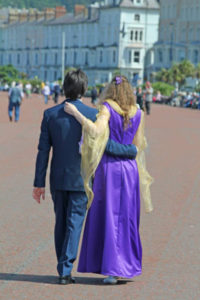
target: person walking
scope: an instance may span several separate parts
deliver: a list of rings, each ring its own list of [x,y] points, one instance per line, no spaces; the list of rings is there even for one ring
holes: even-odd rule
[[[26,86],[25,84],[25,89],[26,97],[29,98],[30,98],[31,94],[32,86],[30,83],[31,82],[27,82]]]
[[[21,90],[18,82],[17,81],[16,86],[14,82],[12,83],[12,87],[9,92],[9,102],[8,111],[9,119],[12,123],[13,119],[13,115],[12,117],[13,111],[14,110],[15,112],[15,122],[17,122],[19,121],[20,113],[20,107],[22,100],[24,96],[23,91]]]
[[[143,105],[143,92],[141,87],[138,87],[136,93],[136,99],[138,106],[139,104],[140,109],[144,110]]]
[[[45,104],[48,104],[49,97],[51,92],[50,89],[49,85],[50,84],[46,83],[43,89],[44,100]]]
[[[55,82],[54,87],[53,93],[54,93],[53,97],[55,105],[56,104],[58,103],[58,99],[60,94],[60,86],[58,82]]]
[[[151,105],[151,104],[153,100],[153,89],[150,82],[148,81],[146,82],[145,91],[145,106],[147,115],[150,115]]]
[[[146,211],[149,212],[153,210],[150,194],[150,186],[153,180],[145,168],[144,151],[146,144],[146,140],[144,134],[144,113],[136,106],[135,96],[133,95],[132,88],[126,77],[122,76],[118,76],[113,78],[112,82],[107,87],[102,100],[99,113],[95,124],[89,120],[72,104],[67,102],[65,105],[65,112],[75,117],[78,122],[82,125],[84,139],[82,147],[82,173],[84,180],[85,189],[88,196],[88,208],[90,207],[87,216],[78,266],[78,271],[82,272],[102,274],[109,277],[104,279],[104,284],[116,284],[118,281],[118,277],[129,278],[140,275],[142,271],[142,249],[139,232],[140,214],[140,184],[145,202]],[[133,160],[111,157],[104,151],[108,138],[116,141],[121,144],[129,144],[133,142],[138,147],[137,162]],[[91,189],[91,178],[93,178],[93,186]]]
[[[57,269],[59,276],[59,284],[65,284],[74,283],[75,279],[71,275],[73,264],[76,259],[81,230],[86,211],[87,203],[87,197],[85,193],[83,181],[80,171],[81,160],[81,156],[79,152],[79,143],[81,139],[82,131],[81,125],[71,116],[66,114],[64,110],[64,106],[66,102],[70,102],[86,117],[92,121],[96,120],[97,109],[86,106],[80,99],[84,94],[87,88],[87,84],[88,80],[86,74],[80,70],[68,72],[65,78],[63,88],[67,99],[62,103],[46,110],[43,117],[37,155],[33,193],[33,197],[39,204],[41,198],[45,199],[45,181],[50,151],[52,147],[52,154],[50,177],[50,190],[53,201],[55,214],[55,246],[57,258]],[[106,151],[114,157],[135,158],[137,153],[136,145],[124,145],[112,140],[108,140],[106,147]]]
[[[94,86],[91,91],[91,101],[93,105],[95,105],[97,101],[98,92],[97,91],[96,87]]]

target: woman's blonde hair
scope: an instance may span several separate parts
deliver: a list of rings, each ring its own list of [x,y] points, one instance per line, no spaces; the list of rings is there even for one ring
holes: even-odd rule
[[[121,108],[124,112],[124,128],[126,128],[128,124],[130,119],[129,115],[129,111],[131,106],[136,106],[136,100],[135,96],[133,92],[133,89],[127,78],[124,76],[122,76],[118,75],[120,76],[115,76],[112,80],[105,88],[99,98],[101,104],[107,99],[111,99],[116,102]]]

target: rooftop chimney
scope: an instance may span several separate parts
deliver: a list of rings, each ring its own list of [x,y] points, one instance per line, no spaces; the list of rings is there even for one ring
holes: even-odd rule
[[[45,8],[45,19],[47,20],[55,18],[55,8]]]
[[[21,10],[21,12],[19,14],[19,20],[20,22],[24,22],[28,20],[28,11],[24,9],[25,10]]]
[[[67,12],[65,6],[57,6],[55,10],[55,18],[58,18],[64,16]]]
[[[28,20],[31,22],[36,20],[37,18],[37,10],[35,9],[29,9]]]
[[[9,24],[14,23],[18,21],[19,21],[19,13],[17,9],[10,9],[9,12],[8,18],[8,22]]]
[[[85,16],[87,14],[87,10],[85,6],[83,5],[78,5],[78,4],[74,6],[74,16],[76,16],[80,15]]]
[[[36,20],[44,19],[45,17],[45,12],[43,11],[36,11]]]

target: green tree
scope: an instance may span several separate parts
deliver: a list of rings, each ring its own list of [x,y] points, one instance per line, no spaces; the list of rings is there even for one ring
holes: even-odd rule
[[[117,68],[118,69],[113,70],[112,75],[112,77],[123,75],[121,74],[121,70]]]
[[[185,60],[180,63],[179,64],[179,69],[181,74],[183,74],[182,79],[180,83],[182,86],[185,82],[185,79],[188,77],[194,77],[195,75],[195,68],[193,64],[190,61],[186,60]]]
[[[174,86],[163,82],[156,82],[152,84],[152,86],[154,90],[154,92],[160,91],[162,95],[169,96],[170,96],[173,90],[174,90]]]
[[[200,63],[196,66],[195,71],[195,75],[198,80],[200,79]]]
[[[157,72],[156,76],[156,80],[158,81],[162,81],[167,83],[172,81],[171,75],[169,71],[170,70],[168,70],[164,68],[163,68],[158,72]]]
[[[185,81],[187,77],[193,77],[198,73],[200,79],[200,64],[196,70],[194,66],[190,61],[186,60],[182,61],[182,62],[174,64],[173,65],[170,69],[161,69],[156,75],[156,80],[158,81],[162,81],[169,84],[173,84],[174,85],[177,81],[179,84],[179,86],[181,86],[185,84]]]
[[[73,67],[68,67],[66,68],[64,74],[65,72],[65,76],[69,71],[75,71],[77,69]]]
[[[0,81],[3,82],[7,82],[9,81],[10,83],[10,80],[14,80],[19,79],[19,71],[16,69],[11,65],[6,65],[4,66],[0,66]]]

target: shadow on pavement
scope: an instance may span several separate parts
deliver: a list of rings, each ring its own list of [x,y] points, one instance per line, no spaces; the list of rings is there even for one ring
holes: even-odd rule
[[[103,278],[105,277],[100,278],[90,277],[75,277],[76,281],[77,284],[84,285],[94,285],[105,286],[103,287],[107,286],[111,286],[109,285],[105,285],[103,282]],[[121,285],[125,284],[129,282],[133,282],[132,280],[124,279],[123,280],[119,280],[117,284],[117,285]]]
[[[40,275],[24,274],[4,273],[0,273],[0,280],[5,281],[16,281],[31,282],[45,284],[57,284],[58,282],[58,276]],[[94,285],[105,286],[105,284],[103,284],[103,278],[87,277],[75,277],[76,281],[76,284],[85,285]],[[125,284],[129,282],[134,282],[131,280],[127,280],[123,279],[125,280],[119,280],[117,285],[120,285]]]
[[[58,280],[58,277],[54,276],[44,275],[38,275],[26,274],[22,274],[4,273],[0,273],[0,280],[5,281],[16,281],[33,282],[38,283],[53,284],[57,284]]]

